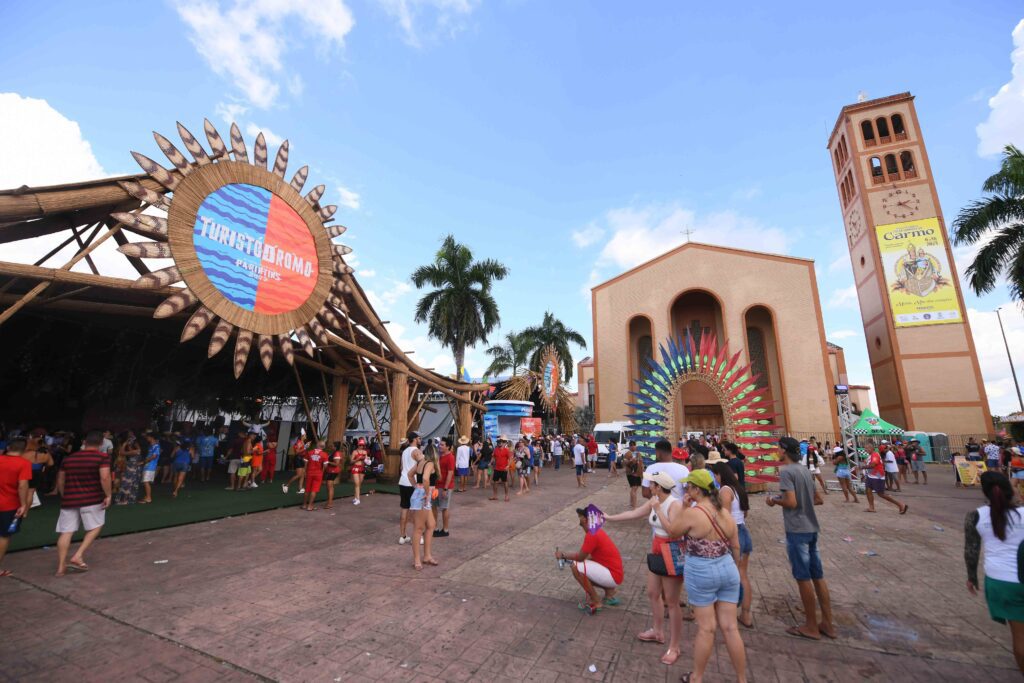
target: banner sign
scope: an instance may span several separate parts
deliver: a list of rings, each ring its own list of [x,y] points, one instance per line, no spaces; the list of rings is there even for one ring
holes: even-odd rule
[[[498,414],[486,413],[483,416],[483,426],[486,436],[490,438],[492,442],[496,443],[500,435],[498,419]]]
[[[520,430],[523,436],[528,435],[532,437],[538,437],[542,436],[542,419],[531,417],[529,418],[520,418]]]
[[[876,235],[895,327],[909,327],[964,322],[953,279],[957,276],[947,257],[945,237],[937,218],[926,219],[876,226]]]
[[[964,486],[974,486],[980,484],[980,475],[987,470],[985,463],[981,461],[967,461],[964,456],[955,456],[954,463],[960,483]]]
[[[265,188],[243,183],[230,183],[207,195],[198,208],[193,233],[193,241],[197,257],[210,282],[229,301],[246,310],[267,314],[276,314],[295,310],[304,304],[315,287],[319,274],[316,249],[312,235],[303,218],[286,202]]]

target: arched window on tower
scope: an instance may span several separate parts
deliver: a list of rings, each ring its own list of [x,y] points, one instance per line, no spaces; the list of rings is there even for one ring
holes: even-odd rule
[[[843,165],[841,154],[841,151],[838,147],[835,151],[834,157],[836,166],[836,171],[837,175],[841,170]]]
[[[840,139],[840,149],[844,163],[849,157],[849,151],[845,135],[842,135]]]
[[[872,122],[870,120],[866,120],[861,123],[862,134],[865,146],[870,147],[876,145],[874,130]]]
[[[912,154],[910,151],[902,151],[899,155],[904,178],[915,178],[917,175]]]
[[[872,184],[883,184],[885,179],[881,159],[876,156],[872,156],[870,159]]]
[[[901,179],[895,154],[886,154],[884,160],[886,173],[889,181],[899,180]]]
[[[846,188],[846,183],[845,178],[840,184],[840,189],[843,206],[845,207],[849,204],[849,200]]]
[[[891,141],[890,133],[888,124],[888,120],[884,117],[880,117],[876,120],[876,124],[880,143],[884,144]]]
[[[902,116],[899,114],[895,114],[891,116],[892,131],[894,136],[897,141],[906,140],[907,136]]]

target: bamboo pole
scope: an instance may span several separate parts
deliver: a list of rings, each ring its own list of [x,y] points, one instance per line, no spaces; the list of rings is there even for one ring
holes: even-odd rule
[[[310,427],[312,433],[315,441],[319,441],[318,431],[312,418],[312,416],[301,379],[296,366],[292,364],[293,371],[307,417],[307,422]]]
[[[0,326],[18,311],[49,287],[53,280],[41,282],[23,296],[0,315]],[[71,268],[94,251],[100,245],[122,228],[119,222],[90,245],[79,252],[58,271],[70,272]],[[94,277],[102,277],[95,274]]]
[[[380,428],[375,404],[374,404],[365,373],[364,361],[359,358],[359,369],[370,410],[372,419],[377,437],[379,443],[383,443],[383,440]],[[346,321],[353,343],[355,343],[355,332],[350,319],[346,316]]]

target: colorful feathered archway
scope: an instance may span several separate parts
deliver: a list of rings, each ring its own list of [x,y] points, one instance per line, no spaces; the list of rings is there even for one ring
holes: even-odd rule
[[[688,330],[684,337],[670,337],[665,344],[659,345],[660,362],[651,358],[637,381],[638,391],[630,393],[637,401],[625,404],[635,412],[628,417],[636,426],[635,432],[640,451],[650,456],[654,456],[654,443],[663,438],[674,439],[670,433],[675,401],[681,385],[693,381],[701,382],[712,390],[722,407],[726,437],[739,445],[746,457],[745,469],[748,475],[773,480],[777,475],[777,445],[773,437],[775,414],[768,387],[758,387],[759,375],[753,374],[749,364],[740,365],[740,351],[729,357],[727,341],[720,347],[714,334],[702,334],[698,348]]]

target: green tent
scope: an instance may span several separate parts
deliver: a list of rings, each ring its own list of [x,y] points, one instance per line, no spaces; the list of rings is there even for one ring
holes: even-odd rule
[[[852,426],[852,433],[856,436],[877,436],[900,435],[904,434],[904,429],[891,424],[883,420],[871,411],[866,408],[861,414],[860,419]]]

